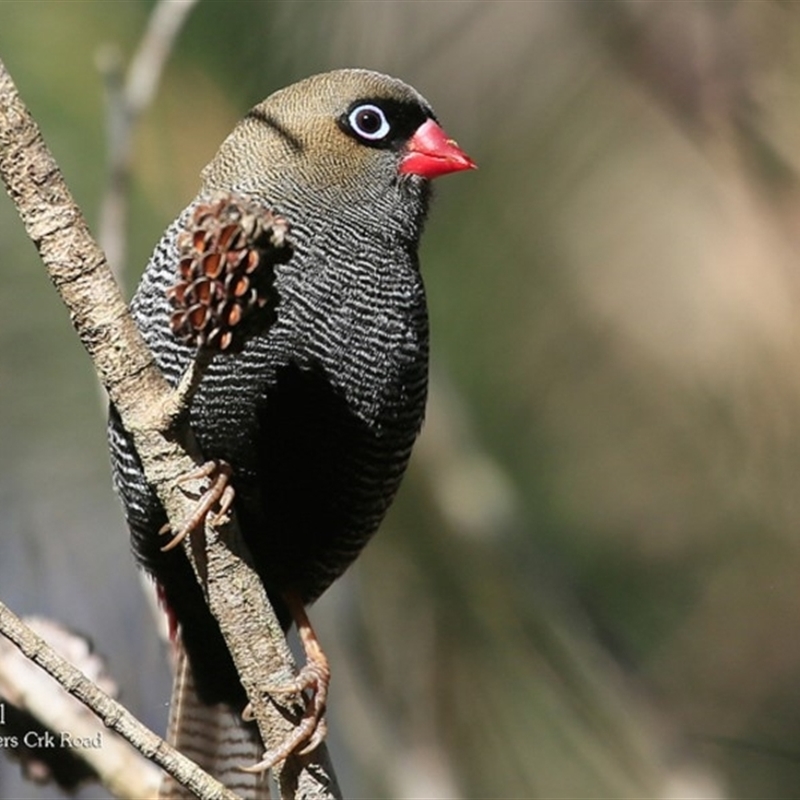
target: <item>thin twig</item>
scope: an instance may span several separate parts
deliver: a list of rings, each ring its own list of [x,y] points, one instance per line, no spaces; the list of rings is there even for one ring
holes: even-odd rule
[[[127,242],[128,192],[132,155],[133,136],[138,119],[154,99],[165,64],[172,50],[176,39],[197,0],[159,0],[149,17],[147,28],[131,61],[124,82],[122,78],[121,58],[116,47],[112,45],[106,46],[98,53],[97,64],[105,80],[107,101],[107,120],[109,151],[109,170],[108,185],[101,204],[98,240],[119,283],[125,272],[127,257]]]

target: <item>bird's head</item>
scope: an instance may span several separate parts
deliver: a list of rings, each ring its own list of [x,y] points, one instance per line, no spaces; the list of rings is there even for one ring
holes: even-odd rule
[[[448,173],[475,167],[473,161],[442,131],[428,102],[418,92],[401,81],[375,72],[353,68],[320,74],[284,88],[254,107],[232,132],[204,172],[204,190],[238,190],[277,206],[312,203],[329,207],[368,208],[379,204],[401,206],[405,203],[424,209],[429,180]]]

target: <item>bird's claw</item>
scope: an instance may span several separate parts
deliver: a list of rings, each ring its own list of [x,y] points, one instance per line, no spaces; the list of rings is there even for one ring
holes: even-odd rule
[[[298,694],[303,700],[305,707],[301,720],[290,736],[277,747],[266,752],[262,760],[255,765],[241,768],[250,774],[264,772],[294,754],[305,755],[311,752],[321,744],[327,733],[325,714],[331,675],[328,661],[311,626],[302,603],[297,598],[286,598],[292,612],[306,656],[306,663],[294,679],[264,687],[266,692],[275,695]],[[249,702],[242,713],[243,719],[250,721],[254,718],[252,706]]]
[[[327,733],[327,724],[324,717],[331,671],[323,654],[324,663],[317,660],[307,663],[295,678],[284,683],[265,686],[265,691],[271,694],[299,694],[304,699],[305,707],[302,719],[291,735],[284,740],[279,746],[266,752],[259,763],[242,768],[244,772],[261,774],[287,758],[292,754],[305,755],[313,751],[324,739]],[[255,719],[252,707],[249,703],[242,712],[242,717],[246,722]]]
[[[327,693],[330,680],[330,671],[326,657],[321,650],[302,667],[297,676],[290,680],[280,683],[272,684],[265,687],[265,691],[270,694],[303,694],[306,690],[311,690],[311,701],[318,700],[324,705],[327,698]]]
[[[235,498],[235,491],[230,482],[232,470],[228,462],[211,460],[205,463],[195,470],[180,477],[177,482],[181,485],[194,480],[209,479],[209,484],[202,493],[192,514],[183,526],[161,550],[165,552],[174,549],[190,534],[204,523],[216,505],[217,509],[210,521],[215,525],[222,523],[227,517]],[[158,531],[160,536],[172,531],[167,523]]]
[[[310,753],[320,745],[327,734],[327,724],[324,718],[306,726],[307,717],[301,723],[292,735],[285,740],[279,747],[272,750],[266,751],[261,761],[253,765],[241,768],[242,771],[252,774],[259,774],[267,771],[293,754],[304,756]]]

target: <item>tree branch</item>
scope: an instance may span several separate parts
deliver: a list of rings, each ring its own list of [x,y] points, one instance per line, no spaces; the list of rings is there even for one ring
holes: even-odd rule
[[[159,497],[173,530],[180,530],[194,507],[177,480],[204,462],[197,442],[180,414],[175,414],[173,391],[164,379],[133,322],[102,253],[94,240],[35,124],[21,100],[8,72],[0,61],[0,175],[69,313],[73,324],[127,430],[131,434],[147,479]],[[267,696],[259,687],[296,671],[284,637],[259,578],[242,557],[247,555],[233,514],[230,521],[218,528],[207,523],[205,548],[198,548],[205,563],[199,565],[190,536],[183,545],[223,634],[246,691],[267,750],[277,746],[293,731],[292,708]],[[306,757],[293,756],[274,770],[284,798],[332,798],[340,795],[324,745]]]

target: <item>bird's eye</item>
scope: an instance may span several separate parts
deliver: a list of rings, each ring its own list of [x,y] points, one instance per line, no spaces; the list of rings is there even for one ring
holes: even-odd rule
[[[368,104],[358,106],[348,115],[348,121],[351,128],[358,136],[371,141],[376,141],[384,138],[390,133],[390,125],[383,111],[377,105]]]

